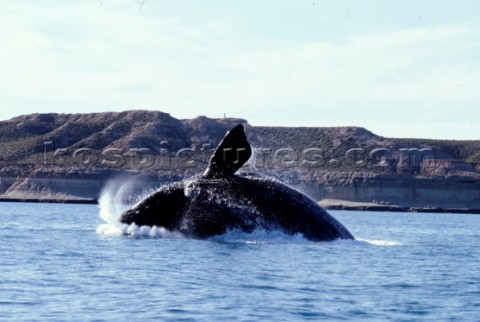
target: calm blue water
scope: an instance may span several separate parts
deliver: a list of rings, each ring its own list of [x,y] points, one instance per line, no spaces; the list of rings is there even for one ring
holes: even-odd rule
[[[108,231],[99,215],[98,206],[80,205],[0,203],[0,321],[207,321],[218,320],[247,321],[266,320],[283,321],[306,320],[381,320],[408,321],[441,320],[480,321],[480,216],[453,214],[417,214],[358,212],[332,212],[360,241],[341,241],[329,243],[313,243],[296,236],[285,236],[278,232],[269,234],[259,231],[249,235],[233,232],[211,240],[192,240],[174,236],[158,237],[117,235]]]

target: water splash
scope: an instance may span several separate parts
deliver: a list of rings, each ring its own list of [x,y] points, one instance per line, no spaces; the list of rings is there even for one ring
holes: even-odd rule
[[[140,179],[131,177],[115,178],[107,182],[101,192],[99,200],[99,216],[106,222],[97,227],[97,233],[107,236],[117,236],[125,234],[132,234],[137,231],[133,228],[128,229],[128,225],[121,224],[119,221],[121,214],[137,202],[147,195],[151,193],[152,189],[147,189],[139,190],[139,187],[142,187]]]
[[[99,214],[102,219],[106,222],[111,224],[115,224],[119,222],[119,218],[121,214],[131,206],[131,202],[127,201],[133,186],[134,182],[128,181],[128,179],[116,179],[114,180],[108,181],[102,190],[99,200],[99,206],[100,210]]]

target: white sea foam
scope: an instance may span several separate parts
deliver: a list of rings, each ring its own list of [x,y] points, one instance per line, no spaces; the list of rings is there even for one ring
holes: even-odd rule
[[[172,232],[162,227],[152,226],[138,226],[133,223],[129,225],[125,224],[112,224],[108,223],[99,225],[96,229],[97,233],[105,236],[112,237],[124,235],[136,237],[166,238],[174,238],[176,239],[185,237],[179,232]]]
[[[304,237],[303,234],[299,233],[292,235],[287,234],[280,230],[273,230],[273,231],[262,229],[257,229],[250,233],[245,232],[238,229],[228,231],[224,234],[208,238],[212,241],[223,242],[255,244],[263,244],[270,243],[277,244],[286,243],[290,244],[301,243],[316,243]],[[340,239],[332,242],[334,243],[343,244],[365,244],[365,243],[376,246],[398,246],[402,245],[401,243],[391,240],[365,239],[362,238],[353,240]]]
[[[273,230],[273,231],[262,229],[257,229],[250,233],[245,232],[239,229],[228,230],[225,234],[214,236],[209,239],[210,241],[232,243],[260,244],[271,243],[277,244],[278,243],[309,243],[312,242],[308,240],[300,233],[292,235],[287,234],[279,230]]]
[[[401,246],[402,244],[398,242],[390,240],[386,240],[368,239],[357,239],[358,241],[365,242],[372,245],[379,246]]]
[[[101,235],[112,237],[113,236],[118,236],[122,235],[122,230],[121,225],[109,224],[102,224],[97,227],[96,232]]]
[[[122,224],[121,229],[121,234],[139,237],[165,238],[184,238],[183,234],[176,232],[172,232],[162,227],[152,226],[138,226],[133,223],[129,225]]]

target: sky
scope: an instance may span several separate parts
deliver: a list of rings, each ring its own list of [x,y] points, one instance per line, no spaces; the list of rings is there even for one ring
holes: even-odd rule
[[[31,113],[84,113],[140,109],[162,111],[182,119],[203,115],[216,118],[237,117],[246,119],[252,126],[362,126],[381,136],[473,140],[480,140],[480,1],[376,0],[351,1],[285,0],[241,1],[215,0],[201,1],[171,0],[1,1],[0,9],[0,120]]]

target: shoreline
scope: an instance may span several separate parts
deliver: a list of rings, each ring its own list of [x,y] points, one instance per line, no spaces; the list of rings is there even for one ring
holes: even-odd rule
[[[384,205],[364,203],[359,203],[351,202],[347,205],[339,204],[328,204],[323,206],[321,202],[318,204],[327,210],[343,211],[341,210],[350,211],[364,211],[387,212],[423,213],[448,213],[471,214],[480,214],[480,209],[474,208],[457,208],[435,207],[402,207],[394,205]],[[10,198],[0,197],[0,202],[10,203],[14,202],[37,203],[81,204],[98,204],[98,199],[54,199],[44,198],[46,199],[38,198]]]
[[[412,205],[404,204],[406,205],[391,204],[388,202],[383,201],[377,202],[363,202],[335,199],[324,199],[317,203],[325,209],[330,210],[366,211],[398,212],[419,213],[463,213],[480,214],[480,208],[470,207],[460,207],[444,205],[440,206],[436,206],[426,205],[427,206]]]
[[[17,198],[19,197],[13,198],[1,198],[0,196],[0,202],[15,202],[36,203],[54,203],[75,204],[98,204],[98,200],[96,199],[53,199],[31,198]]]
[[[454,208],[432,207],[400,207],[378,206],[352,206],[334,205],[322,207],[327,210],[334,210],[357,211],[365,211],[388,212],[394,212],[417,213],[441,213],[464,214],[480,214],[480,209],[474,208]]]

